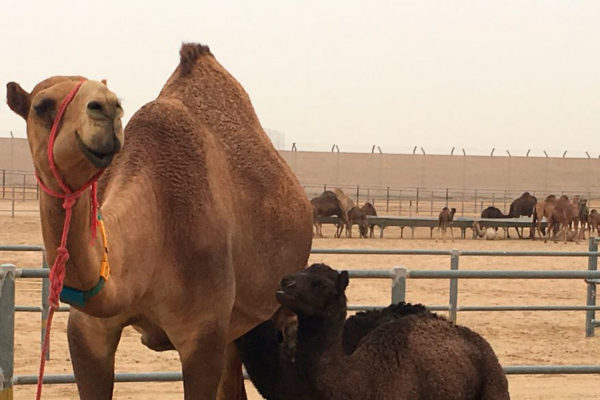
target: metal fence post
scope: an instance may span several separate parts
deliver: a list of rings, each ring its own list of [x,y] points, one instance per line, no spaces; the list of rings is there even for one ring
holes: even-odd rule
[[[356,190],[356,204],[358,205],[360,201],[359,200],[360,194],[360,190],[359,185],[357,185]]]
[[[477,189],[475,189],[474,192],[474,213],[477,214]]]
[[[14,217],[15,215],[15,187],[13,184],[12,188],[12,192],[11,207],[11,217]]]
[[[431,192],[430,207],[430,215],[433,216],[434,208],[434,191]]]
[[[2,196],[3,200],[5,198],[6,184],[6,170],[3,169],[2,172]]]
[[[416,191],[416,209],[415,213],[418,214],[419,212],[419,189],[417,186]]]
[[[449,199],[449,192],[448,188],[446,188],[445,199],[445,206],[448,207]]]
[[[42,310],[41,317],[41,337],[40,344],[42,350],[43,348],[43,343],[46,331],[47,320],[49,311],[49,304],[48,300],[49,296],[49,278],[42,278],[42,292],[41,297]],[[46,261],[45,251],[41,254],[43,254],[42,267],[48,269],[49,267]],[[48,348],[46,354],[46,360],[50,360],[50,343],[48,343]]]
[[[0,400],[13,400],[13,395],[12,382],[14,370],[14,326],[15,294],[15,266],[5,264],[0,266]]]
[[[449,319],[454,323],[456,323],[457,317],[457,304],[458,286],[458,282],[457,278],[450,279],[449,298]],[[451,270],[459,270],[459,251],[453,248],[451,256]]]
[[[595,310],[586,310],[586,337],[593,337],[595,333]],[[595,281],[591,280],[587,280],[587,306],[596,306],[596,285]],[[597,255],[589,255],[588,262],[588,271],[593,271],[597,270]],[[596,237],[589,237],[589,244],[588,248],[589,252],[598,252],[598,243]]]
[[[394,276],[392,280],[391,295],[391,300],[392,304],[397,304],[401,302],[405,302],[406,298],[406,282],[407,272],[405,268],[399,267],[393,267]]]
[[[389,187],[387,187],[386,192],[386,212],[390,213],[389,212],[389,196],[390,192]]]

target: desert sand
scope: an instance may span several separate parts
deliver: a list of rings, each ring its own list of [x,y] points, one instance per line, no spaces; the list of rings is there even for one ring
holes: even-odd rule
[[[483,335],[493,346],[503,365],[540,364],[600,364],[600,338],[585,338],[585,312],[516,312],[463,312],[458,314],[458,323],[467,326]],[[586,286],[583,280],[461,280],[459,284],[459,305],[584,305],[586,300]],[[429,249],[542,250],[586,251],[587,243],[547,244],[518,239],[491,241],[469,239],[443,242],[429,239],[429,229],[417,230],[416,240],[399,239],[399,229],[387,228],[385,239],[333,239],[331,226],[323,229],[328,238],[314,240],[313,248]],[[597,375],[509,376],[512,399],[546,399],[565,400],[600,399],[600,388]],[[137,332],[129,328],[124,331],[117,354],[116,372],[178,371],[180,367],[175,351],[156,353],[144,347]],[[324,262],[338,269],[388,269],[394,266],[402,266],[409,269],[449,269],[449,256],[380,256],[312,255],[310,262]],[[511,257],[461,257],[460,269],[535,269],[586,270],[587,258]],[[39,360],[40,315],[36,313],[17,313],[15,337],[15,375],[36,374]],[[14,218],[0,215],[0,244],[42,244],[39,216],[21,214]],[[169,383],[116,383],[114,399],[182,399],[182,382]],[[56,315],[51,342],[51,358],[46,367],[47,374],[72,373],[66,338],[67,313]],[[352,279],[348,291],[349,303],[388,305],[390,300],[390,280],[368,280]],[[433,305],[448,304],[448,280],[409,280],[407,284],[407,301]],[[17,305],[40,305],[41,280],[22,280],[17,281]],[[42,254],[1,252],[0,263],[13,263],[20,267],[39,268]],[[77,399],[76,385],[45,385],[44,399]],[[29,399],[33,397],[35,386],[16,386],[14,399]],[[249,399],[261,399],[248,381]]]

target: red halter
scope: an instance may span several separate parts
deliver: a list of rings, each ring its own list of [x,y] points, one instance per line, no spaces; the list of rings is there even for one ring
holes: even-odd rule
[[[86,189],[91,186],[91,212],[90,221],[93,241],[96,237],[97,211],[98,207],[97,194],[97,180],[103,174],[103,169],[99,171],[80,188],[74,191],[63,181],[54,162],[53,151],[55,140],[65,112],[68,106],[86,80],[81,80],[68,94],[63,100],[51,128],[47,152],[48,163],[54,177],[63,193],[54,191],[44,184],[36,172],[36,178],[42,190],[51,196],[63,199],[62,205],[65,210],[65,218],[60,242],[55,259],[49,274],[50,284],[49,303],[50,305],[39,370],[36,399],[40,400],[46,355],[49,343],[49,337],[53,315],[59,304],[59,298],[63,285],[66,269],[66,263],[70,256],[66,246],[72,213],[72,208],[77,200]]]

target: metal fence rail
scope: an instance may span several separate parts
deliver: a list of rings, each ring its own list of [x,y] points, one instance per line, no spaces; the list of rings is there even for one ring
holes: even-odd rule
[[[496,251],[422,250],[408,250],[396,249],[384,250],[362,249],[313,249],[312,254],[387,255],[427,255],[450,256],[450,270],[409,270],[399,267],[387,270],[349,270],[349,277],[363,279],[391,279],[391,302],[405,301],[408,279],[449,279],[449,305],[428,306],[432,310],[449,312],[449,320],[456,321],[458,311],[586,311],[586,336],[593,336],[595,328],[600,322],[595,320],[595,311],[600,309],[596,304],[596,284],[600,282],[600,273],[597,269],[598,249],[599,238],[590,238],[588,252],[527,251],[511,252]],[[0,265],[0,399],[12,393],[12,385],[35,384],[37,377],[32,375],[14,376],[14,312],[42,312],[42,322],[44,326],[48,308],[47,299],[47,278],[49,271],[44,259],[41,269],[19,269],[12,265]],[[587,305],[503,306],[458,306],[458,279],[585,279],[588,290]],[[558,270],[459,270],[459,260],[461,256],[477,256],[526,257],[536,256],[553,257],[588,257],[588,271]],[[504,367],[506,374],[600,374],[600,365],[515,365]],[[15,306],[15,279],[42,279],[42,306]],[[176,381],[181,380],[181,372],[159,372],[157,373],[116,373],[115,382]],[[44,378],[44,383],[73,383],[75,378],[71,375],[49,375]],[[32,251],[43,252],[43,246],[0,246],[0,251]],[[384,306],[364,305],[349,305],[350,310],[376,309]],[[67,311],[70,307],[61,307],[61,311]]]

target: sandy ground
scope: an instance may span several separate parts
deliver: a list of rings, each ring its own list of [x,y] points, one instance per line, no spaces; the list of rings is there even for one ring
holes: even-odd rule
[[[586,339],[584,333],[584,312],[466,312],[458,314],[458,322],[479,332],[490,342],[504,365],[529,364],[598,364],[600,359],[600,337]],[[582,280],[462,280],[459,285],[459,305],[584,305],[586,300],[586,286]],[[470,239],[442,242],[428,239],[429,229],[417,230],[417,240],[399,239],[399,229],[386,228],[386,239],[333,239],[329,226],[325,231],[329,238],[315,240],[314,248],[490,249],[503,250],[587,250],[586,244],[547,244],[522,240],[479,241]],[[600,388],[597,375],[509,376],[512,399],[600,399]],[[397,265],[411,269],[449,269],[449,256],[356,256],[316,255],[311,257],[311,262],[325,262],[338,269],[387,269]],[[117,353],[116,370],[120,372],[151,371],[176,371],[180,368],[176,352],[155,353],[141,345],[139,334],[132,329],[126,329]],[[15,374],[36,374],[39,354],[40,315],[32,313],[18,313],[16,317],[15,350]],[[502,258],[462,257],[460,269],[557,269],[586,270],[586,258]],[[15,218],[0,215],[0,244],[41,244],[41,238],[38,217],[22,215]],[[182,383],[172,383],[121,383],[115,385],[114,399],[182,399]],[[348,290],[350,303],[388,305],[390,296],[388,280],[361,280],[353,279]],[[448,304],[448,280],[410,280],[407,285],[407,300],[432,305]],[[48,374],[72,373],[65,334],[67,314],[60,314],[56,317],[52,337],[51,359],[46,370]],[[41,281],[37,280],[19,280],[17,284],[17,305],[39,305]],[[39,253],[5,253],[0,253],[0,263],[14,263],[21,267],[39,267],[42,258]],[[44,399],[77,399],[75,385],[47,385],[44,389]],[[16,386],[14,399],[31,399],[34,392],[34,386]],[[261,399],[248,381],[249,399],[256,400]]]

